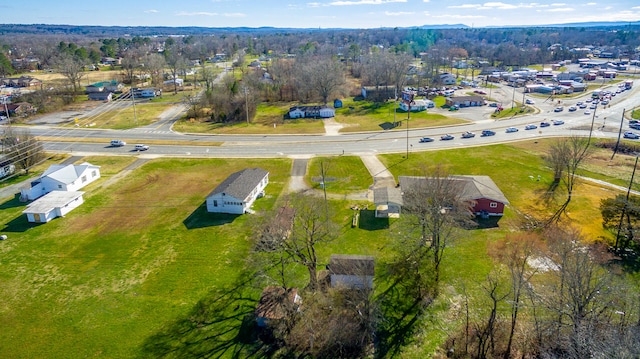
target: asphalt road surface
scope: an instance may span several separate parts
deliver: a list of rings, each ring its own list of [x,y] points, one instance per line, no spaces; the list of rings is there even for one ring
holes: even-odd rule
[[[468,124],[454,126],[422,129],[405,128],[398,130],[324,135],[200,135],[182,134],[171,131],[170,126],[182,113],[184,108],[177,107],[162,120],[151,126],[121,131],[84,128],[62,128],[44,125],[37,125],[30,127],[32,135],[49,137],[45,145],[45,150],[72,153],[76,155],[107,154],[146,156],[211,157],[240,158],[245,157],[277,157],[319,155],[362,155],[384,153],[408,153],[429,150],[483,145],[547,137],[576,135],[587,136],[593,123],[593,137],[617,138],[621,122],[623,131],[628,130],[627,122],[622,120],[623,110],[629,110],[640,106],[640,80],[636,80],[633,89],[617,95],[605,109],[600,105],[597,110],[586,116],[583,109],[568,113],[568,107],[578,101],[587,99],[591,92],[570,100],[562,100],[563,112],[553,112],[558,102],[536,98],[536,114],[497,121],[490,118],[493,107],[465,108],[450,114],[468,120]],[[502,102],[504,107],[509,107],[511,100],[521,101],[525,97],[530,98],[520,90],[505,86],[492,90],[491,97]],[[194,145],[152,145],[148,151],[138,152],[133,150],[134,143],[144,143],[149,140],[160,141],[177,141]],[[524,125],[562,119],[565,124],[525,131]],[[105,139],[124,138],[135,141],[123,147],[110,147]],[[496,132],[495,136],[481,137],[480,132],[488,128]],[[476,132],[475,138],[462,139],[460,135],[466,131]],[[419,138],[426,136],[433,137],[436,141],[428,143],[418,143]],[[82,142],[56,141],[56,138],[83,138]],[[220,142],[220,146],[198,146],[199,142]],[[443,141],[439,138],[446,134],[454,135],[454,140]],[[506,127],[516,127],[520,131],[513,133],[505,133]],[[603,87],[615,90],[616,85]],[[91,143],[90,138],[95,138],[97,143]]]

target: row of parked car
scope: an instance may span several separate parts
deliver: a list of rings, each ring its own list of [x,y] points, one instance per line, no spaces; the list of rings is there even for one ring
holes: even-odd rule
[[[552,124],[557,126],[565,123],[561,120],[554,120],[550,122],[544,121],[540,123],[539,127],[548,127],[552,125]],[[496,132],[492,130],[483,130],[480,136],[483,137],[492,136],[496,135]],[[461,138],[472,138],[476,136],[475,132],[466,131],[461,134]],[[440,137],[440,141],[446,141],[455,139],[455,136],[450,134],[446,134]],[[431,137],[423,137],[419,139],[420,144],[421,143],[435,142],[435,139]],[[505,133],[512,133],[517,132],[520,130],[516,127],[508,127],[505,131]],[[524,127],[525,130],[530,130],[537,129],[538,125],[533,124],[529,124]]]

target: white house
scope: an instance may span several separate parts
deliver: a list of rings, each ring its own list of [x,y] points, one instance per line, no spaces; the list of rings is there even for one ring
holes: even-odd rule
[[[335,116],[335,110],[327,106],[295,106],[290,108],[289,113],[289,118],[330,118]]]
[[[72,210],[79,206],[83,203],[83,196],[84,192],[74,191],[62,191],[54,190],[43,196],[37,200],[29,204],[23,213],[27,215],[28,222],[37,223],[45,223],[57,217],[62,217]]]
[[[439,75],[440,81],[441,84],[448,85],[452,85],[456,84],[457,78],[456,80],[456,76],[450,73],[444,73]]]
[[[164,81],[164,85],[174,85],[174,82],[176,86],[180,87],[184,85],[184,80],[181,78],[175,78],[177,79],[172,79]]]
[[[334,254],[330,256],[330,261],[328,268],[330,275],[332,289],[333,288],[339,287],[346,288],[371,289],[373,287],[374,269],[374,259],[372,256],[352,255],[342,255]]]
[[[268,183],[268,172],[259,168],[249,168],[232,174],[228,177],[209,194],[206,199],[207,212],[235,214],[243,214],[250,211],[250,208],[256,199],[264,195],[264,190]]]
[[[431,108],[435,107],[435,103],[431,100],[419,99],[420,100],[415,100],[411,105],[411,112],[418,112],[427,110],[427,108]],[[404,102],[400,102],[399,104],[399,108],[404,111],[408,111],[409,109],[408,105]]]
[[[52,165],[37,179],[31,183],[31,187],[21,189],[21,199],[26,200],[33,200],[53,191],[76,191],[100,178],[100,167],[86,162],[79,165]]]

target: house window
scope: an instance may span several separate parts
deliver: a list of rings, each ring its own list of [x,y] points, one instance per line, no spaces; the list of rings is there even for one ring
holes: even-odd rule
[[[62,189],[62,185],[59,184],[58,187],[58,189]],[[43,190],[44,190],[44,189],[43,188]]]
[[[218,206],[218,201],[216,200],[213,201],[213,206],[216,207]]]
[[[490,208],[497,208],[497,203],[495,202],[491,202],[490,204]]]
[[[97,175],[97,171],[93,170],[95,171],[92,171],[92,177],[96,177]]]
[[[86,182],[87,180],[86,176],[82,176],[81,179],[82,183]]]

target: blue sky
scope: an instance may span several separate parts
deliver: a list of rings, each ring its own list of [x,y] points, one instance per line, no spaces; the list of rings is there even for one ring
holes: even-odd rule
[[[640,21],[640,4],[639,0],[551,1],[526,2],[512,1],[436,0],[320,0],[310,1],[288,0],[132,0],[128,1],[116,0],[103,1],[89,0],[40,0],[20,1],[0,0],[0,11],[4,16],[4,23],[137,26],[153,26],[256,27],[264,26],[304,28],[358,28],[401,27],[440,24],[464,24],[478,27],[489,26],[534,25],[594,21]]]

